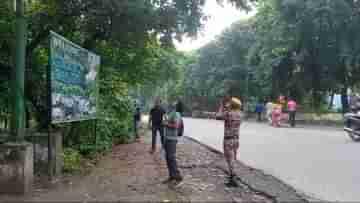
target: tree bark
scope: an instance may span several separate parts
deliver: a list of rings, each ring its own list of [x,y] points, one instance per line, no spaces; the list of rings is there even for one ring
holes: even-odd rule
[[[330,101],[329,104],[328,109],[332,109],[334,100],[335,93],[333,92],[332,92],[330,97]]]
[[[347,111],[348,113],[349,108],[349,104],[348,100],[347,89],[349,88],[345,87],[344,88],[343,87],[341,91],[341,95],[342,111],[344,115]]]

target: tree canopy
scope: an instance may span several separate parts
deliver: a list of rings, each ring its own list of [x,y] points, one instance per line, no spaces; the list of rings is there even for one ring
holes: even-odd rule
[[[168,84],[167,88],[174,87],[179,93],[182,89],[175,81],[181,80],[183,67],[187,64],[185,55],[176,51],[173,44],[174,40],[180,40],[184,37],[196,37],[202,28],[208,17],[204,13],[205,0],[90,0],[86,1],[76,0],[28,0],[26,6],[26,17],[28,25],[26,56],[26,79],[25,92],[27,120],[27,127],[45,128],[48,109],[46,99],[47,95],[46,68],[48,64],[49,34],[51,30],[63,36],[77,44],[101,56],[102,62],[99,74],[99,102],[98,107],[99,117],[98,126],[100,147],[111,147],[111,141],[114,137],[125,138],[131,129],[131,123],[134,100],[139,94],[133,94],[140,91],[150,93],[161,91],[162,84]],[[0,92],[1,96],[0,103],[0,119],[8,119],[11,112],[9,96],[10,90],[11,72],[14,67],[15,17],[12,0],[5,0],[0,2]],[[83,151],[91,151],[91,139],[87,137],[90,123],[85,122],[80,124],[63,125],[69,129],[64,141],[69,145],[78,143]],[[225,0],[240,9],[249,10],[255,1],[251,0]],[[84,136],[75,138],[77,133]],[[226,1],[218,0],[219,5]],[[176,97],[174,93],[168,97]]]
[[[260,0],[255,3],[257,14],[249,19],[240,21],[234,24],[222,33],[218,38],[197,51],[197,60],[190,68],[189,81],[194,81],[189,85],[197,91],[190,91],[195,95],[213,98],[217,95],[221,95],[225,91],[230,91],[246,100],[253,98],[262,99],[270,97],[274,98],[281,94],[294,97],[301,102],[309,102],[311,106],[318,108],[323,104],[328,96],[337,93],[343,95],[343,105],[345,112],[347,107],[346,98],[348,88],[355,88],[359,83],[359,35],[360,31],[358,24],[360,19],[359,2],[354,0],[340,0],[336,1],[322,0],[315,1],[293,0]]]

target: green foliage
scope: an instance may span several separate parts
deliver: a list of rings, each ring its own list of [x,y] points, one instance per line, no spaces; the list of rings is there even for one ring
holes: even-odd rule
[[[208,104],[202,100],[213,102],[226,93],[241,97],[245,102],[251,98],[262,99],[269,97],[274,99],[281,94],[293,97],[300,103],[309,101],[312,108],[321,109],[325,98],[331,93],[346,94],[348,88],[354,88],[359,85],[360,75],[359,38],[360,30],[358,24],[360,20],[360,2],[353,0],[340,0],[336,1],[322,0],[313,1],[293,0],[256,0],[257,14],[246,22],[241,20],[225,31],[215,40],[201,48],[196,54],[196,61],[187,67],[184,85],[186,94],[189,101],[197,101],[203,107]],[[209,110],[214,110],[214,105],[210,105]]]
[[[125,140],[128,138],[130,131],[132,127],[132,120],[133,104],[131,99],[128,95],[128,87],[127,83],[123,82],[120,77],[116,76],[116,74],[109,74],[112,72],[110,68],[108,69],[103,69],[100,73],[100,96],[99,107],[100,111],[98,115],[100,119],[97,127],[98,131],[98,144],[100,148],[107,149],[112,146],[113,138],[117,138],[121,137],[121,139]]]
[[[260,82],[265,79],[256,74],[254,67],[249,65],[247,61],[248,50],[254,45],[254,31],[248,22],[243,21],[234,24],[226,30],[214,41],[201,48],[192,56],[193,58],[190,63],[186,68],[183,82],[186,98],[186,103],[197,103],[194,108],[204,108],[201,110],[216,111],[220,97],[226,94],[230,91],[232,95],[241,97],[244,100],[248,100],[252,97],[261,97],[264,93],[266,84]]]
[[[330,92],[345,93],[347,88],[352,88],[358,79],[356,73],[359,69],[357,61],[357,53],[348,50],[357,50],[360,29],[354,24],[360,20],[360,16],[357,10],[359,6],[358,2],[350,0],[329,1],[325,0],[313,1],[305,1],[297,0],[293,1],[283,0],[272,0],[270,1],[263,1],[259,6],[259,11],[254,20],[254,24],[257,31],[257,41],[259,42],[256,50],[251,54],[256,66],[272,66],[271,74],[274,96],[280,92],[287,94],[291,94],[297,98],[301,98],[310,93],[313,100],[312,104],[320,108],[322,99]]]
[[[152,105],[155,97],[161,98],[165,105],[169,102],[184,98],[185,91],[185,87],[183,84],[185,80],[185,74],[186,68],[190,63],[189,58],[192,58],[188,55],[171,49],[160,49],[159,59],[157,64],[158,68],[158,72],[154,74],[158,77],[153,80],[149,80],[145,83],[139,86],[138,95],[142,96],[138,98],[142,101],[144,111],[149,111]]]
[[[81,168],[81,161],[82,157],[80,153],[76,150],[71,148],[65,148],[63,154],[64,162],[64,166],[63,170],[66,172],[72,173],[75,172],[79,172]]]
[[[96,150],[105,150],[111,147],[114,139],[124,142],[129,138],[132,121],[133,99],[139,95],[129,94],[132,89],[139,89],[152,93],[154,89],[160,89],[161,84],[168,83],[168,89],[177,89],[170,97],[175,97],[182,92],[180,82],[182,65],[179,60],[183,56],[174,50],[172,41],[174,37],[180,40],[184,35],[193,36],[197,34],[206,18],[203,11],[205,1],[193,0],[170,1],[148,0],[117,1],[107,0],[91,0],[86,2],[75,0],[60,0],[38,1],[32,1],[27,5],[26,14],[29,28],[28,35],[26,69],[26,103],[28,114],[27,118],[36,120],[37,126],[40,130],[47,127],[47,103],[46,68],[48,64],[48,36],[50,30],[57,32],[75,43],[100,55],[102,60],[98,81],[99,85],[97,133],[97,148],[95,144],[92,121],[59,125],[66,130],[65,142],[66,146],[76,148],[83,154],[89,154]],[[1,113],[10,111],[4,98],[8,98],[9,89],[8,78],[3,79],[4,72],[9,76],[13,65],[12,61],[13,55],[12,51],[14,36],[13,28],[14,14],[11,1],[0,1],[0,81],[1,107],[6,106],[4,109],[0,109]],[[244,0],[230,0],[240,8],[248,9],[248,2]],[[64,91],[80,94],[85,94],[78,89],[74,88]]]

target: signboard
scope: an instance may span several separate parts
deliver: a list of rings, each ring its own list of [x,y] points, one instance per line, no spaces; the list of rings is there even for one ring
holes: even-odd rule
[[[51,119],[52,123],[58,123],[94,119],[96,118],[96,110],[97,96],[98,92],[96,79],[100,63],[100,57],[67,40],[61,36],[51,31],[50,38],[50,47],[51,97]]]

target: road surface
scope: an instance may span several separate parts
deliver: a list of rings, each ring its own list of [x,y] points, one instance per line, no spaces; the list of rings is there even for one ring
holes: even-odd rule
[[[249,122],[244,122],[240,130],[240,148],[238,158],[248,165],[262,170],[266,173],[279,178],[296,189],[318,199],[330,201],[360,201],[360,143],[354,143],[347,137],[341,129],[322,127],[309,127],[300,126],[296,128],[274,128],[265,124],[261,124]],[[185,135],[189,136],[210,146],[222,151],[222,147],[223,125],[222,121],[186,118],[184,122],[185,124]]]

